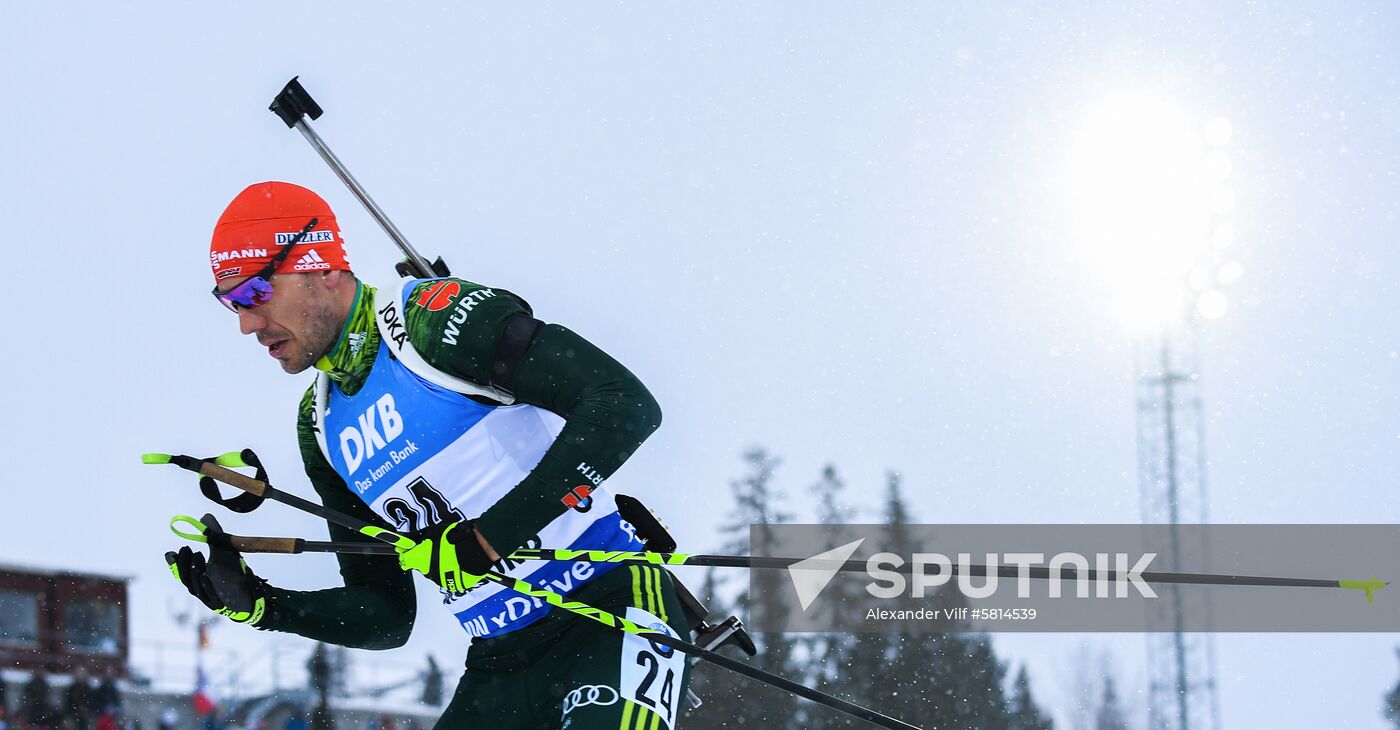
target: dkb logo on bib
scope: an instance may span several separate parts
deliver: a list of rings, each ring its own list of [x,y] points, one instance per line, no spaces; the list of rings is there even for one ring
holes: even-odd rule
[[[403,419],[396,410],[392,394],[385,394],[358,417],[358,426],[348,426],[341,431],[339,438],[341,453],[349,473],[353,475],[367,459],[403,433]]]

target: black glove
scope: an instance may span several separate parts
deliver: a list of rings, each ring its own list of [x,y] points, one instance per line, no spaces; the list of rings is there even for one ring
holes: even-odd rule
[[[411,549],[399,551],[399,564],[404,571],[417,570],[452,595],[460,595],[481,581],[484,574],[490,570],[492,562],[479,541],[472,521],[441,522],[428,528],[406,535],[416,543]]]
[[[165,558],[173,574],[189,592],[212,610],[237,622],[255,626],[263,619],[266,609],[267,582],[252,573],[238,551],[234,549],[215,518],[209,513],[200,518],[209,547],[209,559],[188,547],[183,547],[177,552],[166,552]]]

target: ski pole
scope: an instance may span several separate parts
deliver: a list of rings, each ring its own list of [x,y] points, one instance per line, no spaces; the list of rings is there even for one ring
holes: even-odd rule
[[[307,552],[370,555],[397,557],[398,551],[393,545],[379,542],[367,543],[315,541],[298,538],[263,537],[242,536],[225,533],[229,546],[242,553],[269,554],[299,554]],[[206,543],[205,526],[196,518],[186,515],[178,515],[171,518],[171,531],[179,537],[196,542]],[[191,531],[182,531],[185,526]]]
[[[645,563],[664,566],[693,566],[785,569],[800,565],[799,569],[832,570],[843,572],[862,572],[869,568],[866,560],[832,561],[779,557],[552,549],[518,549],[508,557],[513,560],[551,560],[605,563]],[[1374,593],[1390,584],[1373,577],[1365,580],[1325,579],[1154,571],[1143,571],[1133,574],[1143,582],[1173,584],[1336,588],[1365,591],[1367,603],[1373,603]],[[1052,570],[1045,566],[1025,566],[1026,574],[1030,579],[1078,579],[1079,571],[1071,566]],[[1000,565],[993,569],[985,565],[967,565],[967,574],[983,578],[993,572],[1000,578],[1018,578],[1023,568],[1017,565]],[[1122,571],[1085,570],[1088,580],[1124,580],[1132,573]],[[894,573],[911,574],[913,565],[907,563],[889,568]],[[960,565],[952,565],[950,573],[955,576],[962,572]]]
[[[918,727],[840,698],[800,684],[781,676],[762,670],[667,634],[643,627],[622,617],[577,601],[570,601],[560,594],[494,571],[487,571],[482,578],[524,595],[539,599],[558,608],[706,661],[879,726],[893,730],[920,730]],[[414,544],[411,539],[275,489],[264,481],[248,477],[215,462],[238,454],[234,452],[211,460],[179,455],[149,453],[142,456],[143,464],[173,464],[253,494],[258,494],[336,523],[391,545],[411,548]]]
[[[842,572],[861,572],[867,570],[867,563],[861,560],[831,561],[792,558],[670,553],[522,548],[505,557],[513,561],[536,560],[565,561],[589,563],[642,563],[667,567],[682,566],[725,567],[755,569],[783,569],[801,565],[798,569],[831,570]],[[1325,579],[1154,571],[1144,571],[1136,574],[1142,582],[1199,585],[1337,588],[1365,592],[1367,603],[1373,603],[1374,593],[1390,584],[1373,577],[1365,580]],[[293,554],[304,552],[321,552],[381,555],[397,555],[396,550],[386,545],[339,542],[322,542],[291,538],[229,536],[244,552]],[[1067,567],[1053,571],[1043,566],[1027,566],[1027,576],[1033,579],[1058,578],[1072,580],[1079,578],[1077,568]],[[1086,570],[1088,580],[1123,580],[1127,574],[1119,571]],[[1020,574],[1020,565],[997,566],[995,573],[1001,578],[1017,578]],[[986,565],[968,565],[968,575],[986,577],[991,571]],[[912,574],[912,565],[905,564],[888,569],[895,573]],[[955,575],[961,573],[960,566],[954,565],[951,572]],[[176,534],[189,539],[197,539],[176,530]],[[184,521],[197,522],[192,517],[180,516]]]
[[[318,119],[324,112],[301,85],[297,77],[293,77],[275,98],[269,107],[288,127],[299,131],[404,254],[407,267],[416,278],[430,278],[449,275],[449,269],[440,257],[431,264],[417,251],[310,125],[309,120]]]
[[[394,547],[406,550],[412,548],[415,543],[411,539],[299,497],[274,488],[265,481],[250,477],[233,470],[230,466],[243,466],[240,452],[230,452],[211,459],[203,459],[182,455],[152,453],[142,454],[142,464],[172,464],[200,474],[248,493],[281,502],[297,509],[336,523]]]

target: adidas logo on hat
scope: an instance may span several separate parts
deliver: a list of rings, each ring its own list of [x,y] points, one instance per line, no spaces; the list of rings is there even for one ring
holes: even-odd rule
[[[312,191],[294,184],[276,181],[266,181],[250,185],[237,195],[220,216],[211,237],[209,251],[212,274],[216,275],[236,267],[245,272],[253,271],[273,258],[272,254],[297,239],[311,219],[318,221],[304,236],[279,268],[286,273],[338,270],[351,270],[334,214],[326,201]],[[314,247],[315,255],[303,256]]]
[[[293,268],[294,271],[308,271],[330,269],[331,265],[323,259],[314,248],[297,260]]]

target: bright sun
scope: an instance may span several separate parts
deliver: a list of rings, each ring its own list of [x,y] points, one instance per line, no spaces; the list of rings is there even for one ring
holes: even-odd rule
[[[1128,95],[1111,98],[1089,111],[1074,141],[1068,179],[1082,260],[1110,282],[1120,300],[1114,306],[1130,325],[1160,326],[1192,304],[1201,316],[1213,318],[1224,314],[1225,298],[1215,287],[1215,272],[1200,273],[1217,244],[1228,238],[1228,216],[1234,200],[1229,188],[1230,162],[1222,150],[1232,134],[1227,120],[1217,118],[1203,125],[1166,100],[1152,96]]]

